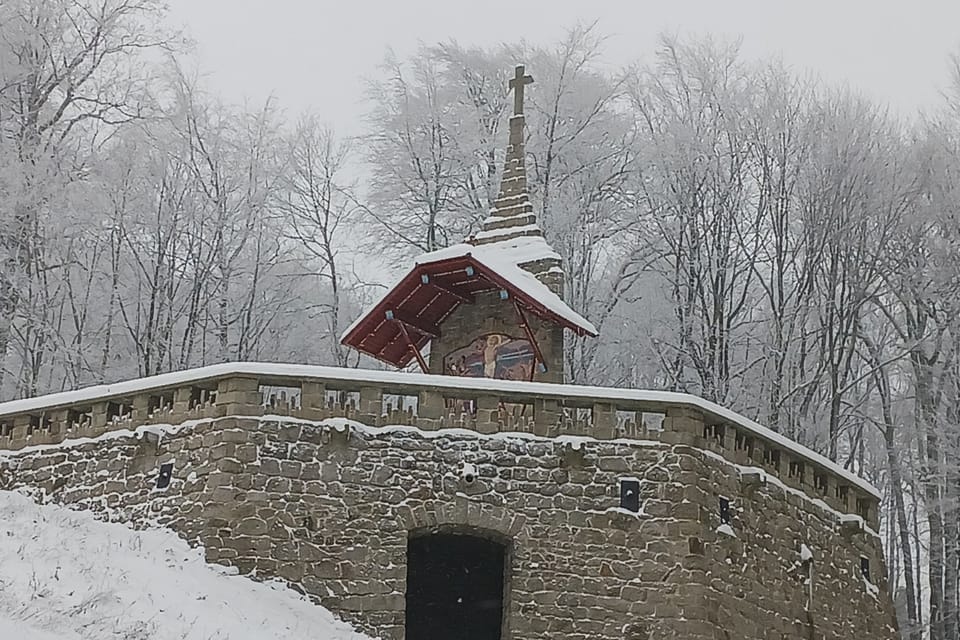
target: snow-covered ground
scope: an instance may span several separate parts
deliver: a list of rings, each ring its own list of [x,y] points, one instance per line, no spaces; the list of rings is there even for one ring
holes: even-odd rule
[[[134,531],[122,525],[96,521],[90,513],[76,512],[53,505],[38,505],[22,494],[0,491],[0,640],[303,640],[361,640],[367,638],[334,618],[332,614],[281,585],[256,582],[204,563],[202,550],[192,549],[169,530]]]

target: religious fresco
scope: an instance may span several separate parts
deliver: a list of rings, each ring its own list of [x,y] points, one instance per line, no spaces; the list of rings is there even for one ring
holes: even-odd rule
[[[530,380],[535,363],[535,352],[529,340],[503,334],[491,333],[479,337],[469,344],[446,355],[443,360],[444,372],[448,375],[468,377],[480,377],[513,380]]]

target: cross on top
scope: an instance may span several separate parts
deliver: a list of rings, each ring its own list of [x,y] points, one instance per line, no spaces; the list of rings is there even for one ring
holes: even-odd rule
[[[533,78],[529,75],[525,75],[525,69],[524,65],[517,65],[515,71],[515,77],[509,80],[509,88],[514,91],[514,115],[522,115],[524,102],[524,86],[534,82]]]

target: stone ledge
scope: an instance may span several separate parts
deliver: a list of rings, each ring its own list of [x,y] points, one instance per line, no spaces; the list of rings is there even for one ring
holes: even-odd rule
[[[682,394],[531,383],[285,365],[239,364],[223,365],[103,387],[0,404],[0,450],[54,444],[68,440],[96,438],[106,433],[140,428],[150,425],[178,425],[211,418],[231,416],[238,428],[246,428],[265,412],[316,421],[337,416],[379,426],[397,421],[431,430],[456,427],[491,433],[518,429],[550,437],[569,435],[615,438],[629,425],[643,425],[642,436],[673,442],[688,442],[714,452],[736,464],[758,467],[790,486],[843,512],[856,514],[875,529],[878,522],[879,496],[874,488],[824,458],[728,410],[695,397]],[[295,401],[265,408],[259,389],[283,386],[293,398],[310,397],[307,409]],[[394,395],[412,398],[425,409],[422,418],[416,410],[385,412],[385,398]],[[661,431],[647,431],[642,415],[665,414]],[[530,406],[523,423],[511,419],[504,407]],[[450,413],[450,406],[470,409]]]

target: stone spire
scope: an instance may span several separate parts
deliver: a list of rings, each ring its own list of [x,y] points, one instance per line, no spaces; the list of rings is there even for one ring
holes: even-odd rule
[[[509,87],[514,93],[514,109],[509,121],[509,137],[498,196],[494,202],[489,215],[483,223],[482,230],[469,240],[472,244],[481,245],[530,237],[531,260],[519,263],[520,267],[531,273],[556,293],[562,296],[562,270],[560,258],[545,242],[542,231],[537,224],[527,186],[524,141],[525,130],[524,99],[525,86],[534,82],[532,76],[525,74],[525,67],[519,64],[515,69],[515,76],[509,80]]]

